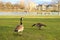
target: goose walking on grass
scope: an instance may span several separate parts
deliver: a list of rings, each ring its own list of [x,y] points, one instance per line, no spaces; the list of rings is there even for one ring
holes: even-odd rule
[[[24,29],[24,27],[22,21],[23,20],[21,16],[20,20],[20,24],[16,26],[15,30],[14,31],[18,33],[20,32],[21,35]]]

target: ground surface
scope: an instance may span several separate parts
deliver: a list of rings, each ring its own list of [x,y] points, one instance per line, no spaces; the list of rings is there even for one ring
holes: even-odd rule
[[[0,18],[0,40],[60,40],[60,18],[24,18],[23,20],[23,24],[25,28],[23,33],[22,36],[18,35],[14,32],[14,30],[17,24],[18,26],[19,22],[19,18]],[[38,30],[38,28],[36,27],[32,27],[32,24],[36,23],[39,22],[43,23],[47,25],[47,27],[42,27],[42,30]]]

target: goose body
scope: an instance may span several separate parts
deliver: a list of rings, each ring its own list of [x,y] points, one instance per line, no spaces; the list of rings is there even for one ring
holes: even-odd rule
[[[18,25],[15,30],[15,32],[23,32],[24,28],[23,25]]]
[[[46,27],[46,25],[41,23],[36,23],[32,25],[32,27],[35,26],[39,28],[40,30],[42,26]]]

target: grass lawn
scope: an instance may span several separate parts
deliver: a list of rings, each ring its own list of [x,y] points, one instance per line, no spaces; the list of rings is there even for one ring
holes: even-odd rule
[[[14,31],[15,27],[19,24],[19,18],[0,18],[0,40],[60,40],[60,18],[24,18],[23,20],[23,24],[25,28],[23,33],[22,36],[16,35],[16,33]],[[36,23],[39,22],[43,23],[47,25],[47,27],[42,27],[42,30],[38,30],[38,28],[36,27],[32,27],[32,24]]]

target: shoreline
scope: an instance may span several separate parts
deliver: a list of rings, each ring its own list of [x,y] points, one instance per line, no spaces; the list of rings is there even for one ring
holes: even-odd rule
[[[3,15],[3,17],[1,14],[0,18],[21,18],[19,17],[28,18],[60,18],[60,16],[12,16],[6,15],[8,16]]]

